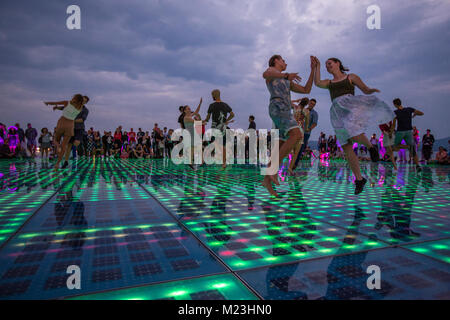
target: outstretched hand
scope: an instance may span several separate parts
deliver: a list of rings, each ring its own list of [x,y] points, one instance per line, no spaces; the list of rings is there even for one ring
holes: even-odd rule
[[[314,70],[317,66],[317,62],[314,56],[310,56],[311,65],[311,69]]]
[[[316,67],[319,67],[320,69],[320,60],[315,56],[313,56],[313,60],[315,61]]]
[[[370,92],[371,94],[376,92],[379,93],[380,93],[380,90],[373,88],[374,89],[370,89]]]

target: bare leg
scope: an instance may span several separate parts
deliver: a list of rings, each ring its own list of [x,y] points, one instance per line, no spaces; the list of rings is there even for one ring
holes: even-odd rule
[[[395,163],[394,153],[391,146],[387,146],[389,147],[386,147],[386,151],[389,156],[391,161],[393,164],[395,170],[397,170],[396,161]]]
[[[302,140],[299,140],[295,146],[293,154],[293,157],[289,167],[288,170],[291,174],[293,173],[293,169],[295,165],[295,161],[297,158],[300,150],[302,146],[303,142]]]
[[[65,160],[66,162],[70,159],[69,158],[71,151],[72,147],[72,143],[68,143],[65,154]]]
[[[342,146],[342,147],[345,153],[347,160],[352,171],[356,178],[356,180],[362,180],[362,177],[359,165],[359,162],[357,157],[353,150],[351,142],[346,144]]]
[[[302,132],[297,128],[293,128],[295,129],[290,130],[288,134],[288,139],[284,142],[282,144],[280,140],[279,158],[277,158],[281,161],[283,160],[294,146],[302,137]],[[262,183],[263,186],[268,189],[269,193],[274,196],[278,197],[278,195],[273,189],[271,185],[272,182],[279,185],[277,176],[277,172],[273,175],[266,175]]]
[[[58,169],[60,163],[65,153],[67,146],[68,143],[71,137],[69,136],[64,136],[61,146],[61,149],[58,154],[58,159],[55,165],[55,170]]]

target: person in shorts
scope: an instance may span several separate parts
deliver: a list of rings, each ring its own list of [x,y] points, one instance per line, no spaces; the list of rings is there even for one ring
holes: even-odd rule
[[[272,154],[271,165],[275,156],[281,162],[299,141],[303,138],[303,134],[302,130],[295,119],[292,112],[292,106],[291,91],[298,93],[307,94],[311,91],[314,74],[315,64],[311,55],[311,64],[311,69],[309,78],[305,86],[298,84],[301,80],[297,73],[282,73],[287,69],[287,64],[283,58],[279,55],[274,55],[269,59],[268,68],[263,74],[267,88],[270,94],[269,113],[275,129],[278,129],[280,142],[279,146],[279,150],[272,150]],[[278,197],[278,195],[272,187],[272,183],[279,185],[277,174],[266,175],[262,183],[272,196]]]
[[[57,125],[55,129],[54,142],[58,155],[58,159],[54,167],[55,172],[58,168],[61,161],[66,151],[67,146],[72,136],[74,136],[74,121],[80,112],[83,106],[83,96],[80,94],[76,94],[70,101],[50,102],[43,102],[47,105],[54,105],[53,110],[62,110],[63,114],[58,121]],[[63,139],[61,144],[61,138]]]
[[[212,124],[210,128],[219,130],[223,135],[223,161],[222,168],[225,169],[226,167],[226,133],[227,125],[233,121],[230,121],[234,118],[234,114],[231,107],[226,103],[221,100],[220,96],[221,94],[219,90],[215,88],[211,94],[214,101],[209,107],[207,112],[207,116],[203,123],[204,124],[208,123],[211,117],[212,119]]]
[[[424,113],[416,109],[409,107],[403,107],[400,98],[393,99],[393,103],[397,110],[394,111],[395,115],[394,121],[393,123],[394,127],[397,126],[394,143],[394,152],[401,148],[402,140],[404,140],[413,156],[414,162],[416,166],[416,170],[419,172],[422,171],[418,161],[418,157],[415,148],[415,144],[413,138],[412,118],[415,116],[423,116]]]

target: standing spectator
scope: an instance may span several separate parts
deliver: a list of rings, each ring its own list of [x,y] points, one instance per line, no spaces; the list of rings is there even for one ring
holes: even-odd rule
[[[327,143],[326,138],[325,132],[324,134],[322,131],[319,137],[318,143],[319,147],[319,153],[321,154],[326,152]]]
[[[160,144],[163,138],[162,135],[161,131],[159,128],[157,123],[155,123],[152,134],[153,138],[154,148],[155,157],[158,158],[159,158],[163,155],[160,154]]]
[[[15,153],[16,147],[17,149],[20,145],[20,140],[19,136],[18,129],[17,127],[11,126],[8,131],[8,136],[9,146],[11,153]]]
[[[142,145],[145,146],[150,149],[151,147],[151,138],[149,134],[149,131],[146,131],[144,136],[142,140]]]
[[[37,144],[36,141],[36,139],[38,135],[37,130],[34,128],[32,126],[29,122],[27,125],[27,130],[26,128],[25,134],[27,141],[27,147],[33,157],[35,156]]]
[[[256,130],[256,128],[255,117],[252,115],[250,115],[249,118],[249,125],[248,129],[252,129]]]
[[[25,134],[23,129],[21,127],[20,129],[20,124],[18,123],[16,123],[15,126],[17,129],[18,139],[19,137],[19,143],[22,143],[25,139]]]
[[[433,152],[433,146],[435,141],[434,136],[429,132],[431,132],[430,129],[427,129],[427,133],[423,136],[422,141],[422,160],[426,160],[427,164],[430,159]]]
[[[51,134],[49,133],[47,128],[43,128],[41,131],[41,135],[39,139],[40,144],[41,158],[44,158],[44,153],[46,158],[48,159],[49,155],[49,151],[51,147]]]
[[[95,146],[94,143],[94,135],[93,128],[92,128],[88,130],[87,139],[87,143],[86,152],[89,157],[92,157],[94,153]]]
[[[3,141],[1,144],[5,143],[4,142],[7,138],[7,131],[6,126],[2,123],[0,123],[0,142]]]
[[[128,135],[127,131],[124,131],[122,135],[122,146],[127,146],[128,144]]]
[[[142,144],[142,138],[143,138],[145,134],[140,127],[138,130],[137,137],[137,139],[138,143]]]
[[[94,156],[99,155],[101,156],[102,154],[102,138],[99,132],[100,131],[95,131],[94,136]]]
[[[120,128],[121,127],[118,127],[115,132],[114,135],[114,143],[118,145],[120,147],[122,144],[122,132]]]
[[[163,153],[163,157],[166,158],[168,157],[167,152],[167,137],[168,133],[167,131],[167,127],[164,127],[163,130],[162,135]]]
[[[133,128],[131,128],[130,132],[128,134],[128,141],[131,148],[135,147],[137,142],[136,138],[136,134],[133,130]]]
[[[102,144],[103,150],[102,150],[105,157],[106,159],[107,151],[109,152],[109,150],[107,150],[108,146],[107,140],[108,136],[108,132],[106,131],[104,131],[104,134],[102,138]]]
[[[379,153],[378,140],[375,133],[371,136],[370,142],[373,148],[375,148],[376,152]]]
[[[108,157],[111,156],[111,151],[113,147],[113,143],[114,139],[113,138],[112,133],[110,130],[107,134],[106,144],[107,144],[106,152],[105,156],[108,155]]]
[[[168,155],[170,159],[171,157],[171,153],[174,146],[174,142],[172,140],[172,135],[174,131],[175,130],[171,129],[168,132],[167,138],[166,141],[167,139],[168,151]]]

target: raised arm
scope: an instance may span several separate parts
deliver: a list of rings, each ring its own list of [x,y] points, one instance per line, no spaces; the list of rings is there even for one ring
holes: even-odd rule
[[[364,94],[371,94],[376,92],[380,92],[378,89],[370,88],[360,79],[360,77],[355,74],[351,74],[350,73],[349,78],[353,84],[359,88]]]
[[[267,80],[268,81],[274,79],[279,79],[286,78],[290,81],[301,81],[301,77],[298,76],[298,73],[283,73],[273,67],[269,67],[263,74],[263,78]]]
[[[415,108],[414,115],[417,116],[423,116],[424,114],[424,113],[416,109]]]
[[[263,78],[267,80],[269,80],[281,78],[285,78],[288,73],[282,73],[275,68],[273,67],[269,67],[263,74]]]
[[[307,82],[305,86],[302,86],[298,84],[293,81],[291,81],[290,86],[291,91],[293,91],[297,93],[301,93],[308,94],[311,92],[313,81],[315,65],[315,60],[314,62],[313,57],[311,57],[311,69],[309,77]]]
[[[44,104],[48,105],[46,106],[50,105],[59,106],[63,105],[61,106],[66,107],[68,105],[69,101],[61,101],[57,102],[44,102]]]
[[[200,110],[202,103],[202,98],[201,98],[198,106],[194,113],[194,114],[198,114]]]
[[[327,89],[329,85],[330,80],[329,79],[321,80],[320,69],[320,61],[317,57],[313,57],[314,61],[315,59],[316,66],[314,78],[314,83],[317,87],[325,89]]]

